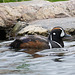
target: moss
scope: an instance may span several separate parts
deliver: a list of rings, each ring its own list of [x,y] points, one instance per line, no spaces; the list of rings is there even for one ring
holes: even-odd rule
[[[51,2],[62,1],[69,1],[67,0],[47,0]]]
[[[15,2],[26,1],[32,1],[30,0],[0,0],[0,3],[7,2]],[[62,1],[69,1],[67,0],[47,0],[51,2]]]
[[[27,68],[31,65],[24,63],[16,67],[16,69],[24,69],[29,70],[29,68]]]
[[[26,1],[31,1],[29,0],[0,0],[0,3],[9,2],[15,2]]]

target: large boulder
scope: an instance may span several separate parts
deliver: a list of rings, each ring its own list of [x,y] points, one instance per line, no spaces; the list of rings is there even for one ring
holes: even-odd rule
[[[21,15],[17,10],[12,8],[13,7],[2,5],[0,3],[0,26],[5,27],[11,26],[11,25],[15,24],[17,20]]]
[[[42,1],[38,0],[40,1],[36,1],[32,0],[34,1],[19,2],[5,3],[0,3],[0,31],[1,35],[0,36],[3,35],[5,35],[5,39],[7,35],[8,36],[14,36],[18,34],[19,35],[21,35],[21,33],[23,34],[27,33],[25,34],[37,34],[35,33],[45,35],[46,32],[47,34],[47,30],[44,30],[43,32],[43,27],[44,26],[40,27],[42,25],[38,26],[38,25],[33,27],[33,25],[31,28],[31,26],[27,28],[27,27],[24,26],[27,26],[26,23],[30,23],[29,22],[36,20],[39,20],[53,18],[58,18],[71,17],[75,17],[75,0],[56,2]],[[25,25],[21,25],[23,24],[21,23],[18,24],[19,21],[24,22],[25,22],[25,24]],[[50,23],[52,22],[50,21],[49,25],[50,24],[53,26],[57,25],[55,23],[55,25]],[[44,24],[46,27],[48,23],[45,23],[47,24]],[[1,38],[2,39],[4,36],[1,37]],[[22,29],[20,28],[24,28]],[[61,24],[60,25],[61,27]],[[12,28],[13,27],[15,28]],[[24,29],[25,28],[25,31]]]
[[[69,0],[71,1],[56,2],[42,1],[37,1],[39,2],[35,1],[23,2],[7,3],[1,3],[0,6],[0,26],[5,27],[15,25],[16,22],[20,20],[20,21],[24,21],[29,22],[35,20],[43,19],[54,18],[70,17],[74,17],[75,15],[75,0]]]

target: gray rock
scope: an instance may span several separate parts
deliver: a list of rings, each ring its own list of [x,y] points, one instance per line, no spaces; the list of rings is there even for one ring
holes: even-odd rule
[[[65,31],[70,34],[73,35],[75,35],[75,28],[67,28]]]
[[[39,25],[30,25],[28,26],[27,26],[18,32],[18,35],[29,34],[37,34],[47,36],[48,32],[48,30],[44,28]]]
[[[11,36],[16,36],[19,31],[25,27],[29,25],[25,22],[18,21],[20,22],[17,22],[15,26],[12,28],[11,32]]]
[[[29,23],[29,25],[39,24],[37,25],[41,24],[39,25],[41,26],[47,29],[47,30],[51,30],[51,28],[58,26],[62,27],[66,32],[72,35],[75,35],[75,17],[69,17],[65,18],[59,18],[47,19],[34,21]]]
[[[47,35],[47,32],[51,27],[60,26],[64,28],[66,31],[65,27],[70,28],[74,28],[75,22],[73,17],[75,17],[75,0],[69,0],[71,1],[56,2],[42,1],[38,1],[38,4],[37,1],[18,2],[6,3],[0,3],[0,28],[4,28],[6,30],[3,30],[8,32],[6,33],[11,35],[9,36],[14,36],[18,34],[18,35],[29,34],[38,34]],[[31,22],[35,20],[40,20],[40,21],[34,24],[30,24],[30,26],[28,30],[26,26],[25,28],[26,25],[23,25],[17,21]],[[67,31],[72,34],[75,35],[75,31],[72,30],[69,32],[69,30]],[[46,22],[41,21],[42,19],[46,19]],[[15,26],[11,31],[10,30],[11,26],[12,27]],[[38,25],[36,26],[35,26],[31,28],[31,25]],[[44,31],[41,29],[44,27],[46,27]],[[70,17],[69,21],[67,20],[69,19],[64,17]],[[22,30],[25,29],[25,31]],[[61,18],[63,17],[64,19]],[[51,18],[50,20],[48,19]],[[26,24],[25,22],[24,24]],[[9,31],[8,29],[9,27]],[[32,32],[31,30],[32,28]],[[44,32],[41,32],[42,31]]]
[[[25,2],[21,2],[7,3],[0,3],[0,26],[5,27],[15,25],[18,19],[21,21],[27,21],[25,22],[29,21],[28,22],[35,20],[44,19],[55,18],[70,17],[74,17],[75,15],[75,0],[71,0],[69,1],[54,2],[42,1],[38,1],[38,4],[37,1],[31,1]]]

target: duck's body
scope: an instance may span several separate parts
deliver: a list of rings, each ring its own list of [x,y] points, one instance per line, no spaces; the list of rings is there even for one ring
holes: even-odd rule
[[[25,48],[30,49],[28,48],[35,49],[49,49],[49,46],[47,37],[35,35],[28,35],[19,39],[17,39],[12,43],[10,45],[11,47],[16,48],[24,49]]]
[[[62,38],[66,36],[66,34],[62,28],[60,27],[54,27],[51,31],[49,35],[49,37],[40,36],[36,35],[30,35],[26,36],[23,38],[17,39],[9,45],[13,48],[27,49],[43,49],[41,50],[45,49],[56,48],[60,48],[64,47],[64,42],[63,44]]]

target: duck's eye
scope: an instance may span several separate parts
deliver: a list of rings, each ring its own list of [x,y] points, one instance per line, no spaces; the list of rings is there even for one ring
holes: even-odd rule
[[[53,33],[53,35],[56,35],[56,33]]]

